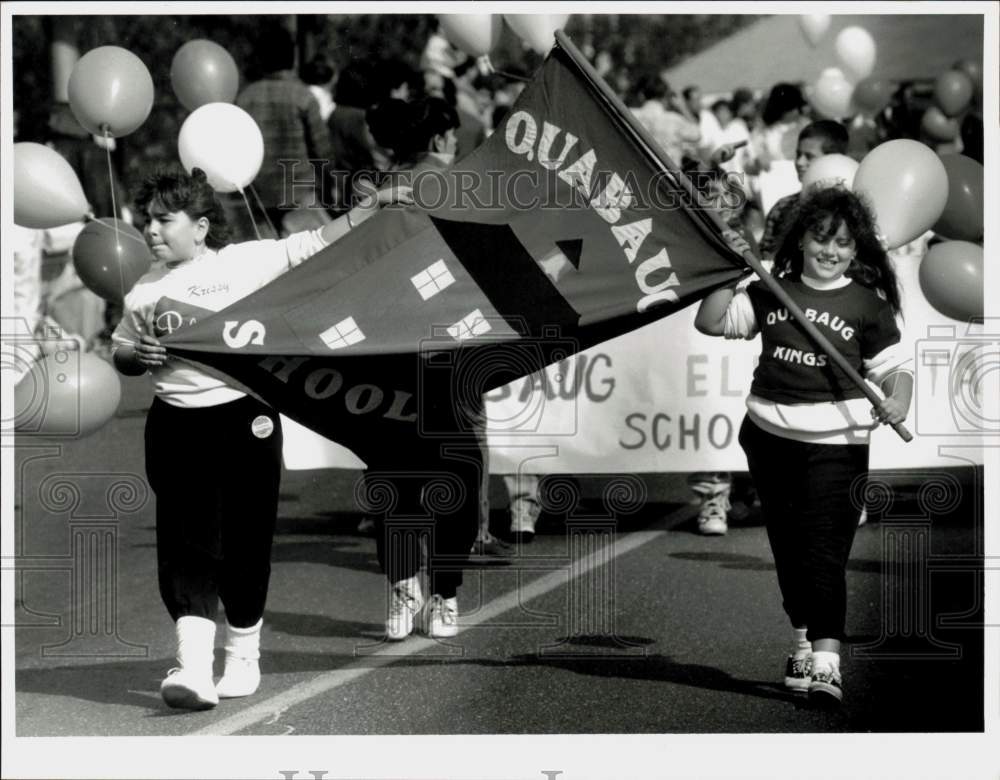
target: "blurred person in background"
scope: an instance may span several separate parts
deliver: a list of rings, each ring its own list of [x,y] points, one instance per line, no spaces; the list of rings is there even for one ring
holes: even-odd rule
[[[333,159],[333,169],[327,183],[329,195],[325,205],[335,213],[341,213],[349,209],[354,199],[356,178],[360,176],[374,176],[377,169],[375,158],[377,145],[368,127],[365,116],[366,110],[379,100],[373,71],[367,64],[360,61],[353,61],[341,70],[334,91],[335,107],[327,122]]]
[[[317,174],[312,161],[329,161],[331,157],[330,136],[321,116],[319,104],[309,88],[294,73],[295,45],[292,36],[285,28],[275,25],[266,27],[261,33],[255,50],[263,76],[245,87],[237,96],[236,104],[250,115],[260,128],[264,141],[264,158],[260,171],[252,184],[262,204],[269,222],[279,234],[287,234],[284,218],[295,211],[296,229],[315,229],[329,222],[329,216],[323,207],[322,174]]]
[[[753,133],[752,142],[757,163],[758,199],[762,213],[767,214],[780,198],[799,192],[800,185],[795,166],[795,151],[799,133],[809,120],[804,116],[805,102],[798,86],[788,83],[778,83],[771,89],[762,112],[762,126]]]

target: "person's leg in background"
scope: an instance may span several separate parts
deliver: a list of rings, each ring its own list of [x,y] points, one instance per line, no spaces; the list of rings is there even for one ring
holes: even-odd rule
[[[539,491],[540,487],[539,477],[534,474],[519,473],[514,475],[505,476],[504,481],[510,501],[510,532],[516,543],[529,543],[533,540],[541,508]]]
[[[732,485],[732,475],[727,472],[698,472],[691,475],[688,479],[689,488],[695,493],[699,507],[699,513],[697,523],[698,532],[703,535],[725,535],[728,530],[728,513],[731,507],[730,500],[730,493]]]
[[[481,486],[486,475],[488,461],[485,428],[477,428],[457,435],[440,444],[438,465],[444,476],[455,480],[459,490],[441,500],[435,499],[431,483],[424,488],[424,507],[434,518],[428,562],[432,596],[426,618],[426,632],[429,636],[443,638],[454,636],[458,630],[458,615],[457,592],[463,581],[463,568],[478,533],[481,508]]]
[[[420,578],[422,550],[432,522],[421,503],[422,486],[419,480],[404,469],[383,464],[377,469],[371,468],[363,474],[364,486],[373,503],[378,505],[371,514],[376,542],[377,559],[389,585],[387,615],[385,624],[387,640],[402,641],[413,632],[416,618],[424,607],[424,596]]]
[[[490,527],[490,507],[489,488],[490,484],[489,461],[489,449],[486,445],[483,449],[484,460],[481,479],[479,485],[478,508],[478,532],[472,548],[472,555],[492,557],[508,557],[514,553],[511,545],[492,534]]]

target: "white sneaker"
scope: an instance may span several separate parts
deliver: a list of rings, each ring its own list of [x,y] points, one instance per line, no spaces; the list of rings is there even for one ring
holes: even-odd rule
[[[445,638],[457,636],[458,631],[458,610],[456,597],[446,599],[434,594],[428,612],[426,634],[434,638]]]
[[[389,640],[400,641],[406,638],[413,632],[415,615],[420,612],[423,605],[423,598],[419,578],[415,576],[392,584],[389,599],[389,607],[386,622],[386,635]]]
[[[223,676],[215,686],[216,691],[219,698],[235,698],[248,696],[254,693],[259,686],[261,678],[258,660],[227,656]]]
[[[700,510],[698,518],[698,532],[703,535],[725,535],[728,529],[729,491],[728,487],[714,495],[705,498]]]
[[[175,708],[195,710],[211,709],[219,703],[219,697],[214,686],[210,668],[197,670],[190,668],[177,667],[170,670],[167,676],[161,683],[160,692],[163,699],[168,706]]]
[[[214,654],[215,622],[207,618],[189,615],[185,615],[177,619],[175,626],[177,641],[177,659],[180,666],[170,670],[160,686],[161,696],[169,707],[197,710],[210,709],[219,703],[212,676]]]
[[[262,619],[253,626],[244,628],[237,628],[227,623],[225,664],[223,676],[215,686],[219,698],[236,698],[253,694],[259,686],[261,677],[259,666]]]

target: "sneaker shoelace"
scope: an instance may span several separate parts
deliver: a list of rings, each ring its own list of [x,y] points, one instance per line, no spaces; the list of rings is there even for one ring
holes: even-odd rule
[[[726,515],[730,507],[728,497],[723,492],[704,500],[700,514],[705,519],[711,518],[726,519]]]
[[[432,607],[432,619],[437,619],[444,623],[453,624],[457,623],[457,614],[456,610],[449,606],[447,602],[442,597],[435,597]]]

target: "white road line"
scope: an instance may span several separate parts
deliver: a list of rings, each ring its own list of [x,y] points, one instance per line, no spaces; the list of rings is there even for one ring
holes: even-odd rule
[[[438,645],[434,639],[410,637],[403,645],[395,644],[365,656],[345,667],[323,673],[206,727],[189,733],[193,736],[205,735],[214,736],[231,735],[264,721],[275,722],[282,711],[344,685],[377,669],[413,656]],[[528,601],[565,585],[570,581],[568,569],[561,569],[545,575],[488,603],[466,620],[460,619],[459,634],[465,629],[494,619]],[[574,563],[572,570],[575,577],[583,575],[663,535],[666,531],[641,531],[617,537],[610,552],[603,548]],[[683,515],[690,514],[690,507],[681,507],[665,519],[668,527]]]

